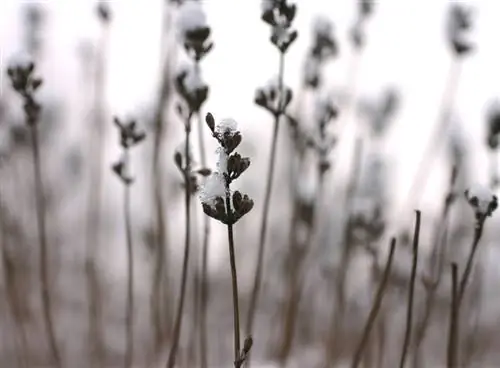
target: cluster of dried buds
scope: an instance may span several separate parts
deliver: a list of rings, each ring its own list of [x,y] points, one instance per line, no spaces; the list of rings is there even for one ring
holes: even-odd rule
[[[258,88],[256,91],[254,102],[258,105],[269,111],[273,116],[278,116],[282,114],[291,102],[293,95],[292,91],[289,87],[285,86],[280,86],[283,88],[280,88],[278,80],[271,80],[266,86]]]
[[[313,135],[309,135],[305,132],[302,133],[306,141],[308,147],[314,150],[318,158],[318,162],[320,173],[325,173],[330,167],[329,155],[336,143],[336,138],[328,129],[330,123],[338,117],[338,108],[333,102],[331,96],[327,95],[325,96],[318,96],[315,106],[314,115],[314,119],[316,130]]]
[[[375,3],[374,5],[374,0],[362,0],[357,3],[359,4],[358,8],[357,15],[354,25],[351,30],[351,40],[353,44],[356,49],[361,49],[365,44],[366,37],[364,31],[364,27],[366,20],[373,14]]]
[[[242,156],[234,150],[238,147],[242,140],[241,134],[237,129],[237,123],[232,119],[225,119],[216,125],[213,115],[208,113],[206,117],[206,122],[214,137],[219,144],[218,153],[217,171],[213,172],[206,180],[200,192],[200,198],[203,208],[205,214],[225,224],[233,224],[249,212],[253,208],[254,202],[249,196],[238,191],[231,192],[230,187],[233,181],[240,177],[242,173],[246,171],[250,165],[250,159]]]
[[[130,173],[129,167],[128,150],[132,147],[137,145],[143,141],[146,137],[145,131],[138,130],[136,120],[122,121],[115,116],[114,122],[119,131],[119,141],[123,151],[123,155],[117,162],[112,165],[113,172],[121,179],[124,184],[129,185],[133,183],[133,178]]]
[[[187,0],[182,2],[179,9],[178,28],[181,41],[187,53],[194,59],[198,61],[208,54],[214,44],[210,41],[211,29],[207,22],[206,15],[202,7],[202,1]]]
[[[190,113],[198,112],[208,96],[209,86],[202,80],[199,66],[189,64],[181,68],[177,73],[175,79],[175,86],[177,91],[187,105],[189,110],[188,114],[183,113],[181,106],[178,112],[182,115],[188,115],[183,118],[187,119]]]
[[[472,21],[472,9],[467,7],[463,4],[457,3],[453,3],[450,7],[447,23],[447,40],[451,48],[457,57],[466,55],[472,51],[474,46],[468,38],[473,24]]]
[[[321,16],[315,20],[313,27],[313,39],[307,54],[304,66],[304,83],[307,87],[316,88],[320,85],[322,80],[321,75],[321,71],[322,67],[327,60],[334,57],[338,54],[338,44],[333,33],[333,24],[328,18]]]
[[[491,217],[493,213],[498,207],[498,201],[497,196],[493,194],[491,190],[486,187],[481,186],[477,185],[477,186],[467,189],[464,194],[466,199],[473,209],[475,214],[476,222],[476,227],[481,227],[487,217]]]
[[[35,64],[31,61],[26,63],[19,63],[7,69],[7,73],[10,79],[13,89],[24,99],[24,111],[27,118],[27,125],[35,125],[39,119],[41,111],[41,105],[35,100],[34,95],[42,83],[42,79],[34,76]]]
[[[296,39],[298,35],[297,31],[291,29],[291,26],[296,14],[297,9],[295,4],[289,4],[287,0],[262,0],[261,11],[261,19],[272,27],[272,31],[270,40],[282,53],[286,52],[290,46]]]

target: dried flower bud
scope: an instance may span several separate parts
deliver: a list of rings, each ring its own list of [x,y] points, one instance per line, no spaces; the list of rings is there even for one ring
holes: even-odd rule
[[[494,211],[498,207],[498,203],[497,196],[493,194],[491,190],[486,187],[479,185],[474,186],[474,187],[467,189],[464,193],[467,200],[475,212],[476,220],[479,221],[484,221],[485,218],[491,216]]]
[[[463,4],[455,3],[450,6],[450,8],[447,23],[447,35],[448,41],[452,49],[458,57],[467,55],[473,48],[472,42],[467,39],[468,34],[472,26],[472,14],[471,9],[466,7]]]

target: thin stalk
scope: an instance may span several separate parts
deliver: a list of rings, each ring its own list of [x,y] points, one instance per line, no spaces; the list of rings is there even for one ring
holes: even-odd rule
[[[369,314],[368,319],[365,325],[362,337],[357,347],[351,364],[351,368],[357,368],[361,361],[363,355],[363,351],[365,347],[376,319],[378,313],[382,304],[383,299],[386,288],[390,275],[396,244],[396,239],[392,238],[384,272],[383,276],[378,289]]]
[[[203,216],[203,228],[201,276],[200,295],[199,337],[200,353],[200,364],[201,368],[207,368],[208,364],[207,333],[207,312],[209,291],[208,272],[208,256],[210,232],[210,218],[207,216]],[[205,169],[207,163],[203,130],[205,125],[199,111],[197,115],[199,125],[198,128],[198,138],[201,164]]]
[[[127,286],[126,322],[126,338],[127,340],[125,356],[125,368],[129,368],[132,367],[134,356],[134,300],[133,296],[134,274],[133,242],[132,235],[131,215],[130,206],[130,184],[125,184],[124,193],[124,212],[126,237],[127,255],[127,271],[128,275]],[[125,165],[128,165],[129,157],[128,147],[125,150]]]
[[[31,136],[33,165],[35,186],[36,212],[40,251],[40,262],[39,267],[41,287],[42,311],[54,365],[57,368],[62,366],[61,358],[58,347],[55,334],[52,316],[52,302],[50,292],[50,283],[48,259],[49,261],[46,225],[46,215],[45,192],[42,177],[41,161],[37,123],[29,124]]]
[[[154,332],[155,340],[155,353],[160,352],[166,339],[171,326],[170,295],[170,287],[167,276],[168,268],[167,234],[166,223],[164,214],[165,210],[165,202],[163,194],[164,186],[162,175],[163,165],[161,158],[165,133],[167,128],[165,120],[165,111],[171,95],[171,86],[170,82],[171,68],[171,52],[177,49],[170,47],[165,56],[160,71],[161,76],[160,89],[155,115],[152,168],[152,188],[154,208],[155,228],[155,240],[157,252],[153,273],[153,280],[150,301],[152,313],[152,319],[151,321]],[[167,48],[166,32],[170,24],[171,13],[168,8],[168,2],[165,3],[167,14],[163,23],[164,29],[162,33],[162,37],[161,48]]]
[[[259,240],[256,268],[254,275],[253,286],[250,301],[246,324],[246,331],[248,336],[252,335],[255,316],[259,298],[262,279],[263,267],[263,261],[264,257],[269,213],[275,168],[277,148],[277,143],[280,119],[283,114],[282,98],[283,94],[284,62],[284,54],[282,51],[280,54],[278,81],[279,95],[279,105],[277,111],[274,116],[274,125],[268,166],[267,179],[265,190],[264,203],[260,227]],[[250,366],[249,358],[247,358],[247,366]]]
[[[413,256],[411,273],[409,289],[408,294],[408,300],[406,322],[406,327],[402,351],[400,362],[400,368],[404,368],[410,341],[412,331],[413,321],[413,305],[415,285],[416,277],[417,273],[418,259],[418,252],[420,231],[421,213],[418,209],[416,213],[415,227],[413,241]]]
[[[450,317],[449,336],[448,340],[447,361],[447,368],[454,368],[458,367],[457,362],[458,332],[458,312],[459,314],[458,305],[458,267],[456,263],[451,263],[451,273],[452,281],[451,296]]]
[[[473,241],[472,244],[465,269],[460,279],[460,282],[457,293],[457,307],[459,310],[464,295],[468,280],[469,280],[472,269],[474,259],[480,240],[482,236],[485,218],[484,217],[478,221],[475,228]]]
[[[191,113],[190,115],[185,123],[185,135],[186,137],[184,150],[186,163],[184,170],[185,192],[185,214],[186,218],[185,229],[185,239],[183,260],[180,293],[177,308],[172,340],[172,344],[166,367],[169,368],[174,368],[178,349],[182,324],[185,298],[188,274],[188,270],[190,250],[191,220],[191,183],[190,179],[191,165],[189,142],[190,142],[191,125]]]
[[[234,330],[234,364],[235,368],[240,368],[243,362],[240,358],[240,333],[239,310],[238,288],[237,273],[234,246],[233,220],[231,215],[227,225],[228,241],[230,261],[231,273],[232,287]],[[228,184],[226,180],[226,198],[225,198],[227,213],[230,214],[232,213],[230,197],[230,192]]]
[[[103,23],[104,30],[101,41],[100,54],[96,65],[95,76],[94,107],[95,111],[94,122],[95,126],[92,130],[88,148],[91,159],[89,190],[87,206],[86,233],[85,232],[86,250],[85,268],[87,277],[88,305],[89,321],[88,342],[90,349],[90,359],[92,365],[101,366],[104,356],[102,337],[102,324],[101,297],[102,293],[96,261],[96,254],[100,246],[101,220],[102,170],[102,165],[104,161],[105,129],[103,104],[105,100],[104,96],[105,64],[105,51],[107,50],[108,22]]]

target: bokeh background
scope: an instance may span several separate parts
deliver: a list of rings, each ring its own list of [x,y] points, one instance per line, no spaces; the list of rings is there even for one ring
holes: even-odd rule
[[[151,307],[153,268],[159,252],[151,240],[155,235],[155,197],[151,178],[152,150],[159,90],[166,71],[169,79],[187,57],[180,43],[177,19],[181,5],[163,0],[125,0],[104,2],[110,19],[97,13],[98,2],[87,0],[21,1],[3,0],[0,5],[0,208],[3,254],[0,311],[0,367],[51,367],[39,303],[38,248],[29,135],[23,121],[22,103],[10,87],[6,67],[28,56],[36,61],[36,72],[45,81],[38,95],[43,106],[40,133],[47,214],[54,325],[66,367],[117,367],[123,365],[125,324],[124,319],[127,265],[122,206],[122,184],[109,169],[120,153],[113,117],[135,118],[148,135],[145,143],[132,153],[132,202],[135,268],[135,334],[137,367],[162,366],[168,352],[168,337],[158,349]],[[288,366],[323,367],[327,324],[334,301],[331,276],[339,266],[343,227],[346,215],[345,200],[355,165],[354,142],[359,137],[365,142],[362,169],[374,151],[383,162],[384,233],[377,241],[377,257],[358,252],[352,258],[348,290],[347,340],[358,340],[375,291],[372,264],[384,261],[389,237],[412,232],[414,209],[422,210],[421,260],[428,255],[447,189],[450,169],[459,155],[461,164],[457,193],[476,183],[488,185],[497,160],[485,144],[489,109],[500,93],[500,53],[498,47],[500,3],[492,0],[456,1],[472,8],[473,26],[468,35],[474,50],[458,61],[449,44],[447,25],[451,0],[416,1],[374,0],[374,11],[362,27],[367,41],[361,52],[353,46],[351,31],[360,11],[357,0],[297,0],[297,15],[292,27],[300,34],[286,55],[284,81],[295,92],[289,111],[307,127],[313,126],[315,92],[304,87],[304,65],[318,15],[331,19],[339,52],[324,65],[322,90],[328,92],[341,113],[332,126],[339,140],[329,157],[333,165],[325,180],[314,249],[307,262],[301,321]],[[270,27],[261,20],[260,2],[240,0],[200,1],[206,13],[214,48],[200,64],[210,91],[201,113],[212,112],[216,118],[234,117],[244,138],[240,151],[253,161],[239,186],[254,199],[255,207],[237,226],[236,238],[242,309],[245,314],[252,285],[272,130],[272,117],[254,103],[255,90],[277,75],[279,54],[269,41]],[[287,275],[281,270],[287,247],[293,191],[296,186],[314,192],[313,162],[299,177],[289,176],[291,144],[285,127],[280,131],[277,164],[270,214],[263,287],[254,332],[253,365],[274,366],[279,338]],[[476,341],[469,367],[495,367],[500,360],[498,269],[498,218],[488,219],[470,289],[475,292],[461,327],[464,340]],[[172,157],[183,140],[183,129],[174,108],[179,98],[173,88],[163,115],[165,126],[160,161],[169,264],[167,281],[170,292],[162,305],[167,315],[175,309],[183,251],[184,219],[182,179]],[[212,220],[209,257],[208,345],[210,367],[231,366],[232,320],[228,253],[224,226]],[[411,266],[411,248],[401,245],[395,260],[396,283],[386,297],[383,367],[397,366],[406,308],[406,284]],[[195,196],[191,271],[178,362],[183,367],[199,366],[196,342],[196,270],[200,262],[203,215]],[[90,231],[95,231],[99,286],[103,358],[97,362],[91,358],[85,255]],[[449,275],[445,272],[429,334],[421,352],[423,366],[445,366],[449,285]],[[474,214],[461,195],[451,212],[446,260],[464,264],[474,225]],[[97,228],[88,227],[88,204],[92,191],[92,140],[104,136],[101,203]],[[369,125],[376,119],[374,111],[387,91],[395,91],[398,100],[382,138],[371,139]],[[208,166],[215,169],[215,144],[204,125],[195,124],[194,137],[200,125],[206,134]],[[416,315],[421,311],[426,290],[417,284]],[[349,348],[336,364],[349,362]],[[379,179],[367,176],[368,188]],[[199,155],[198,145],[193,144],[195,161]],[[378,367],[374,359],[364,366]]]

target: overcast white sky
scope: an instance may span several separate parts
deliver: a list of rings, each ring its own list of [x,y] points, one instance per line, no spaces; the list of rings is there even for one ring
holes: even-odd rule
[[[437,109],[444,86],[450,61],[450,54],[444,43],[444,23],[448,0],[383,0],[377,2],[375,14],[368,24],[369,43],[360,68],[359,89],[364,93],[374,93],[388,85],[394,85],[402,91],[403,104],[390,138],[388,148],[398,169],[397,191],[402,196],[406,191],[429,132],[437,117]],[[237,0],[204,1],[213,30],[215,49],[203,63],[205,78],[212,86],[210,98],[206,107],[220,117],[231,116],[241,122],[241,129],[261,133],[265,141],[272,130],[267,117],[252,102],[255,88],[268,80],[277,70],[277,54],[268,42],[269,28],[259,20],[260,1]],[[130,114],[150,103],[157,86],[162,0],[121,0],[110,2],[113,14],[110,42],[111,47],[108,90],[110,111],[117,114]],[[479,0],[467,2],[476,7],[475,18],[476,27],[473,37],[477,43],[477,52],[465,62],[455,106],[469,139],[475,147],[474,160],[478,181],[487,179],[485,151],[482,147],[485,103],[492,97],[500,96],[500,58],[498,38],[500,31],[500,2],[495,0]],[[45,2],[50,22],[47,31],[48,49],[44,57],[43,73],[52,93],[65,96],[70,87],[76,93],[83,87],[78,76],[77,47],[83,41],[96,41],[99,29],[91,0],[52,0]],[[333,87],[346,84],[350,48],[346,41],[348,28],[352,22],[355,9],[355,0],[299,0],[296,26],[302,33],[289,54],[286,69],[286,83],[298,86],[303,53],[308,42],[311,21],[316,14],[329,15],[334,22],[341,45],[341,57],[332,63],[328,70],[328,78]],[[21,34],[19,8],[26,1],[2,0],[0,4],[0,42],[3,61],[17,51]],[[430,191],[436,186],[431,182]]]

